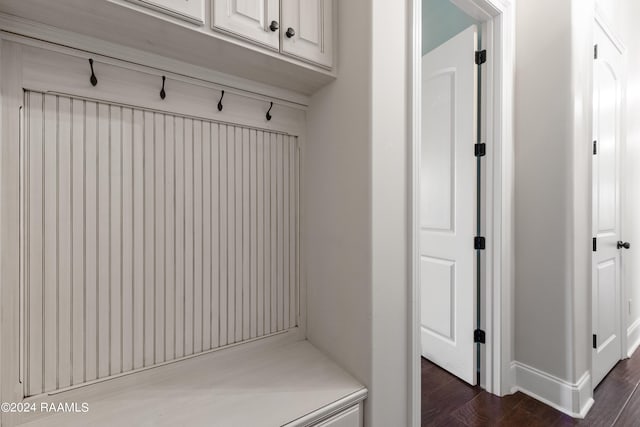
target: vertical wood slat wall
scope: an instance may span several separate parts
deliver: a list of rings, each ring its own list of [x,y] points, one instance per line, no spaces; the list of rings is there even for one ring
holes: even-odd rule
[[[297,325],[299,287],[298,254],[298,203],[299,163],[296,137],[227,124],[63,96],[25,91],[25,135],[23,139],[23,257],[25,397],[89,382],[289,329]]]

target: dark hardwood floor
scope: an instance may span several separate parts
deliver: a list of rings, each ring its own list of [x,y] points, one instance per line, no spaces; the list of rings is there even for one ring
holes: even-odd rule
[[[422,426],[507,426],[530,427],[594,426],[640,427],[640,351],[636,351],[633,357],[619,362],[596,389],[594,395],[595,403],[585,419],[574,419],[520,392],[501,398],[492,395],[476,387],[471,387],[439,367],[423,358],[422,363]]]

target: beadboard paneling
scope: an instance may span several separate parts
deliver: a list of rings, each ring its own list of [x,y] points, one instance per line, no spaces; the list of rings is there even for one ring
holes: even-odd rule
[[[282,134],[155,111],[26,90],[23,186],[25,236],[22,242],[25,252],[23,283],[25,299],[25,397],[82,384],[279,332],[297,326],[298,303],[298,197],[299,167],[297,138]]]

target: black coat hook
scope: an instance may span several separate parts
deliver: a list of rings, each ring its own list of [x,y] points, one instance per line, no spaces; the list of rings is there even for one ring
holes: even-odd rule
[[[223,99],[225,92],[226,91],[222,90],[221,96],[217,105],[218,111],[222,111],[223,109],[222,99]]]
[[[270,112],[273,107],[273,102],[271,102],[270,105],[270,107],[266,114],[266,118],[268,122],[269,121],[273,118],[272,117],[270,113]]]
[[[95,87],[97,85],[98,81],[96,76],[95,75],[93,67],[93,58],[92,60],[90,57],[89,62],[91,69],[91,74],[90,81],[92,85],[93,86]]]
[[[160,92],[160,98],[164,100],[166,96],[165,87],[164,89],[166,77],[164,76],[162,76],[162,88]]]

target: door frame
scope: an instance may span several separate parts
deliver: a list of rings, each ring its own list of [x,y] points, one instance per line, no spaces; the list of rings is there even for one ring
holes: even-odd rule
[[[480,22],[483,44],[487,51],[487,62],[483,64],[482,101],[482,116],[480,121],[484,141],[488,149],[485,161],[484,234],[487,238],[482,275],[485,286],[485,297],[482,308],[485,315],[483,327],[486,333],[482,369],[482,385],[488,392],[501,396],[510,392],[514,384],[511,372],[511,363],[513,356],[512,322],[513,274],[514,162],[513,120],[515,60],[515,5],[513,0],[449,0],[455,5]],[[420,426],[421,395],[420,296],[419,263],[419,153],[421,131],[422,0],[410,0],[409,63],[408,102],[411,138],[408,180],[410,184],[409,201],[409,251],[410,255],[409,264],[411,283],[409,307],[409,386],[411,422],[413,426]]]
[[[619,200],[619,225],[620,239],[623,240],[624,224],[626,219],[624,202],[625,200],[624,159],[623,155],[626,149],[626,91],[627,79],[625,67],[626,61],[626,46],[610,24],[600,6],[596,4],[594,13],[593,28],[599,27],[620,54],[622,58],[621,82],[620,115],[617,124],[619,136],[619,149],[618,156],[619,178],[618,186]],[[627,293],[625,278],[625,268],[622,256],[624,252],[620,256],[619,307],[619,315],[620,327],[618,332],[620,336],[620,360],[630,357],[628,346],[628,311],[626,307]],[[590,286],[588,294],[590,303],[589,308],[589,315],[590,334],[594,331],[593,318],[593,288],[594,284],[593,277],[593,255],[590,264]],[[593,350],[590,344],[588,351],[590,355],[590,371],[592,380],[591,391],[598,385],[593,382],[594,363]],[[589,167],[591,201],[593,199],[593,158],[592,157]],[[593,105],[594,93],[594,72],[592,72],[591,91],[591,102]],[[593,212],[591,212],[589,224],[591,235],[593,232]],[[592,66],[595,71],[595,59]],[[592,106],[592,121],[594,111]]]

